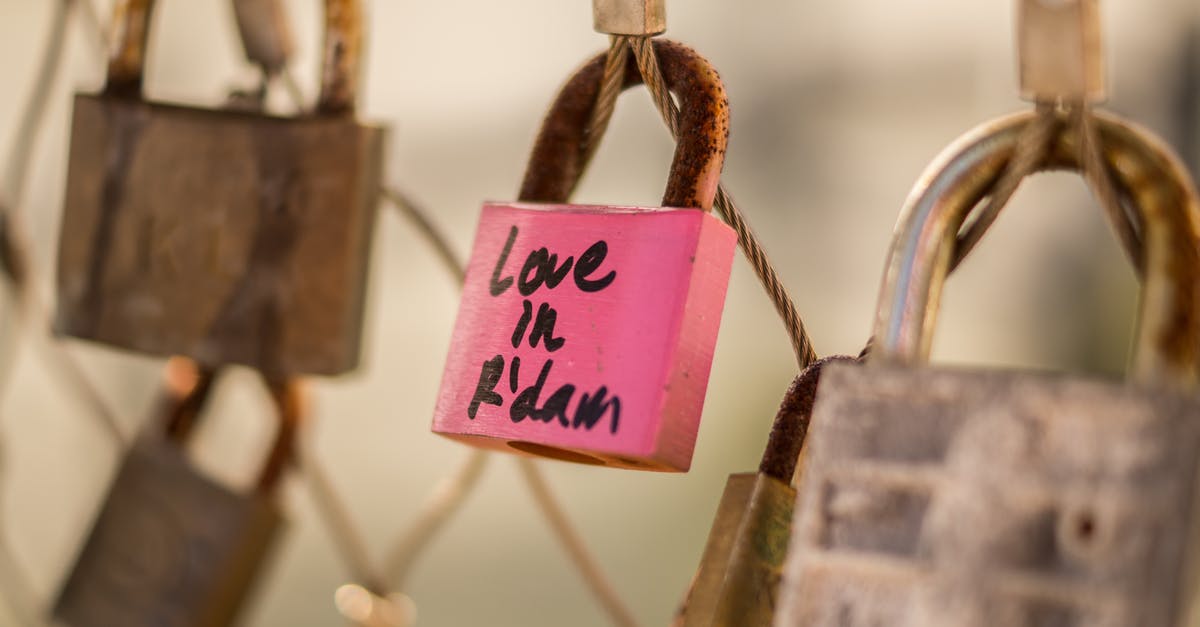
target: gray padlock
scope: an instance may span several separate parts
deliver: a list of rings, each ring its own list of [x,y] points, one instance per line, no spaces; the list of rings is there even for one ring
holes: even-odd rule
[[[956,234],[1002,173],[1031,114],[1020,114],[982,127],[945,152],[910,196],[892,246],[875,323],[876,346],[865,365],[828,367],[815,405],[808,461],[799,493],[777,627],[1084,627],[1179,626],[1195,624],[1200,511],[1200,396],[1196,391],[1200,352],[1200,204],[1186,171],[1162,143],[1110,116],[1096,119],[1108,167],[1140,220],[1145,269],[1139,327],[1130,375],[1124,383],[1073,376],[928,367],[930,337]],[[1059,136],[1044,167],[1077,167],[1077,134]]]
[[[274,495],[284,471],[292,457],[296,430],[303,412],[298,388],[286,385],[272,386],[280,421],[279,432],[253,493],[237,493],[200,474],[187,460],[182,446],[209,393],[214,372],[189,373],[187,365],[175,360],[168,371],[170,392],[157,428],[166,431],[149,433],[138,440],[127,454],[87,540],[61,592],[55,608],[55,616],[72,627],[212,627],[230,625],[263,571],[285,525]]]

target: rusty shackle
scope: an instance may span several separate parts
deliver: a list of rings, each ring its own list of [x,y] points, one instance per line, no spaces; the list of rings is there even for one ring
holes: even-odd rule
[[[354,112],[356,105],[357,87],[361,66],[363,21],[362,0],[324,0],[325,25],[320,92],[315,110],[317,114],[331,115]],[[148,38],[153,11],[158,0],[117,0],[114,10],[113,25],[114,41],[108,65],[106,93],[130,96],[141,96]]]
[[[799,457],[807,436],[821,374],[824,368],[831,363],[854,363],[860,360],[847,356],[834,356],[821,359],[809,366],[796,377],[785,395],[773,424],[758,471],[786,483],[791,483],[797,468]]]
[[[181,446],[194,429],[210,398],[220,371],[202,366],[193,360],[174,356],[166,365],[164,377],[164,391],[157,410],[158,423],[163,425],[167,439]],[[295,378],[277,381],[262,377],[275,406],[278,423],[277,431],[271,448],[261,467],[256,489],[263,494],[271,494],[278,485],[287,467],[296,457],[296,443],[299,429],[307,413],[305,389],[302,382]]]
[[[667,86],[680,100],[680,137],[676,148],[662,207],[712,209],[729,135],[729,107],[723,83],[710,63],[693,49],[673,41],[657,39],[652,42]],[[545,118],[530,159],[519,197],[522,202],[564,203],[583,171],[582,152],[588,125],[601,85],[606,55],[600,54],[593,58],[572,76],[561,90]],[[643,83],[635,60],[631,54],[624,73],[623,89]]]

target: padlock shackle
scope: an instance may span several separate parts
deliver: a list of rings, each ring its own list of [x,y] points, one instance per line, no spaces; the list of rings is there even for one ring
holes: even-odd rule
[[[362,0],[324,0],[325,41],[323,45],[320,93],[315,109],[316,114],[329,115],[351,113],[355,110],[361,63],[363,23]],[[133,97],[141,97],[149,32],[156,0],[117,0],[114,9],[113,26],[114,40],[109,59],[105,93]]]
[[[811,420],[821,373],[828,364],[837,362],[854,363],[859,360],[846,356],[833,356],[820,359],[809,366],[796,377],[785,395],[773,424],[758,472],[787,483],[791,483],[804,445]]]
[[[263,494],[271,494],[275,492],[289,465],[296,459],[298,454],[296,443],[299,438],[299,432],[308,413],[307,388],[304,382],[297,378],[288,378],[276,381],[269,380],[264,375],[263,380],[276,408],[278,422],[277,433],[272,446],[260,470],[257,490]]]
[[[680,102],[679,137],[662,203],[663,207],[711,209],[715,199],[729,134],[729,107],[723,83],[711,64],[691,48],[670,40],[654,39],[653,43],[666,84]],[[590,60],[572,76],[561,90],[546,116],[532,152],[520,193],[522,202],[565,203],[583,171],[582,148],[587,137],[587,128],[601,85],[607,54],[600,54]],[[634,56],[630,55],[624,74],[623,89],[643,83]]]
[[[173,357],[166,363],[164,375],[164,391],[159,410],[167,439],[182,446],[190,436],[207,405],[218,374],[214,369],[202,367],[195,361],[179,357]]]
[[[1200,357],[1200,201],[1184,166],[1165,144],[1146,131],[1111,115],[1096,114],[1096,125],[1106,164],[1119,191],[1141,218],[1145,273],[1142,289],[1140,320],[1130,378],[1142,383],[1163,382],[1194,386]],[[975,206],[990,193],[1015,151],[1020,134],[1036,117],[1034,112],[1016,114],[980,126],[951,145],[928,168],[907,198],[892,244],[880,295],[874,330],[876,346],[868,362],[915,365],[927,361],[942,288],[950,267],[955,238]],[[1041,170],[1060,168],[1079,170],[1079,131],[1071,127],[1057,137]]]
[[[167,439],[179,445],[183,444],[194,429],[210,398],[221,370],[202,366],[193,360],[183,357],[173,357],[168,362],[165,372],[165,392],[157,412],[157,423],[162,425]],[[278,425],[272,445],[260,470],[256,486],[257,493],[268,496],[274,493],[288,466],[297,457],[296,442],[308,411],[306,385],[298,378],[274,380],[262,375],[262,380],[268,391],[276,410]]]

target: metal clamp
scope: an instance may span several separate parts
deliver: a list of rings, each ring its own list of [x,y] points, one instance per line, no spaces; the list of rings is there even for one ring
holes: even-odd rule
[[[611,35],[640,36],[651,36],[660,34],[666,31],[665,0],[593,0],[594,27],[596,31]]]
[[[1107,98],[1106,75],[1103,56],[1099,9],[1099,0],[1019,0],[1017,24],[1020,85],[1023,98],[1038,102],[1101,102]]]

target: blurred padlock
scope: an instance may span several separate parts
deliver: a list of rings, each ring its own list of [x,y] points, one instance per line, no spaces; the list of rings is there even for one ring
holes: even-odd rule
[[[567,83],[546,118],[531,159],[518,203],[484,204],[433,423],[433,431],[474,445],[585,463],[652,470],[685,471],[690,465],[736,241],[734,232],[711,214],[728,135],[728,107],[722,82],[708,62],[691,49],[671,41],[654,42],[668,86],[681,99],[681,131],[662,208],[563,205],[581,173],[581,148],[603,74],[604,54],[593,59]],[[641,81],[632,57],[624,75],[626,87]]]
[[[775,420],[758,473],[734,474],[729,478],[694,581],[683,609],[675,624],[683,627],[752,626],[769,624],[774,613],[778,587],[790,537],[790,528],[796,495],[792,482],[809,423],[814,399],[822,370],[828,363],[853,360],[847,357],[831,357],[813,364],[797,377],[786,395]]]
[[[359,125],[354,114],[361,41],[360,0],[326,0],[326,35],[321,94],[314,113],[294,118],[151,103],[141,97],[146,41],[154,0],[122,0],[117,3],[117,39],[103,93],[76,97],[65,205],[59,249],[57,332],[155,355],[185,354],[207,365],[242,363],[280,377],[284,373],[338,374],[354,368],[358,361],[367,267],[383,159],[384,129]]]
[[[182,446],[207,397],[213,376],[212,371],[197,373],[182,360],[174,360],[168,368],[170,393],[165,413],[155,427],[167,432],[151,432],[134,444],[119,471],[101,511],[56,603],[55,616],[73,627],[216,627],[230,624],[262,573],[284,525],[276,500],[278,486],[292,457],[296,434],[304,409],[296,383],[271,387],[280,423],[276,438],[254,491],[242,495],[200,474],[188,461]]]
[[[1184,168],[1163,144],[1113,117],[1097,116],[1096,123],[1107,165],[1124,197],[1140,217],[1145,269],[1139,325],[1129,381],[1111,382],[1076,377],[927,367],[931,335],[956,233],[1002,174],[1032,114],[1021,114],[984,126],[953,145],[929,170],[909,198],[892,246],[875,325],[876,346],[864,366],[833,366],[825,372],[817,400],[777,623],[781,627],[1092,627],[1192,625],[1196,609],[1197,535],[1200,453],[1200,398],[1196,387],[1200,340],[1200,204]],[[1058,136],[1043,167],[1078,167],[1078,128]]]

